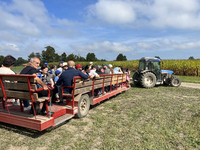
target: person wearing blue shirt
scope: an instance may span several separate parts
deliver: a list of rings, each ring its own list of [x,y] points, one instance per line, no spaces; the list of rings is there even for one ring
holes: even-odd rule
[[[83,78],[84,79],[88,79],[88,76],[83,73],[80,71],[75,69],[75,62],[73,61],[68,61],[68,69],[61,74],[56,84],[58,86],[62,84],[63,82],[63,86],[72,86],[73,82],[73,78],[77,76],[79,76]],[[70,88],[64,88],[64,92],[69,93],[71,93],[72,89]]]

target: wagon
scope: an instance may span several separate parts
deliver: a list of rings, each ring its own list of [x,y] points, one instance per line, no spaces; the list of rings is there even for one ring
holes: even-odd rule
[[[86,80],[84,80],[80,77],[74,77],[73,81],[74,85],[66,87],[72,89],[72,94],[64,93],[63,86],[62,91],[62,96],[64,100],[64,104],[61,105],[56,103],[48,105],[48,101],[50,101],[50,93],[48,97],[39,97],[35,92],[42,89],[37,89],[37,86],[34,75],[10,75],[0,74],[0,122],[2,122],[10,124],[24,127],[40,131],[44,130],[50,127],[54,127],[76,116],[76,117],[80,118],[85,117],[88,113],[91,105],[94,105],[100,102],[118,94],[129,89],[130,86],[126,79],[127,79],[127,74],[126,73],[122,74],[116,74],[100,75],[100,77]],[[29,111],[23,111],[23,105],[22,100],[28,100],[32,103],[45,102],[47,112],[47,116],[37,115],[34,110],[34,115],[30,114]],[[14,99],[20,99],[20,106],[14,106],[11,100]],[[50,111],[55,113],[51,117],[49,112]],[[99,90],[103,94],[97,94]]]

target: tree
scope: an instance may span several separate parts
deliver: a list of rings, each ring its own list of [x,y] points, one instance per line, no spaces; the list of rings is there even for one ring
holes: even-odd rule
[[[123,61],[127,61],[127,59],[125,55],[123,57]]]
[[[84,57],[80,56],[79,59],[79,61],[86,61],[86,59]]]
[[[67,56],[65,52],[64,51],[62,55],[61,53],[61,60],[67,62],[68,60],[67,61]]]
[[[0,65],[3,63],[4,57],[5,56],[0,55]]]
[[[36,57],[40,60],[41,60],[41,55],[38,51],[37,53],[36,51],[35,56]]]
[[[19,66],[23,64],[29,62],[21,57],[17,57],[19,58],[15,61],[15,66]]]
[[[35,57],[35,53],[33,52],[29,55],[28,56],[28,60],[29,62],[31,58]]]
[[[42,52],[42,60],[43,64],[45,62],[54,62],[55,60],[55,49],[53,47],[49,46],[45,47],[46,48],[46,52],[44,49]]]
[[[75,60],[75,56],[72,52],[72,54],[68,55],[67,59],[68,61],[71,60],[75,61],[76,59]]]
[[[61,61],[61,56],[56,53],[55,56],[55,62],[57,62]]]
[[[194,58],[195,57],[191,56],[190,55],[189,60],[193,60]]]
[[[120,53],[117,57],[116,60],[117,61],[126,61],[127,60],[126,56]]]
[[[95,55],[94,53],[88,53],[86,57],[86,61],[97,61],[98,60]]]

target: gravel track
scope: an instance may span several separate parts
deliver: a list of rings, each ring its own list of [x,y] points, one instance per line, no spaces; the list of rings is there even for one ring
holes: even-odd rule
[[[182,82],[181,85],[182,87],[186,87],[193,88],[200,89],[200,84],[198,83],[194,83]]]

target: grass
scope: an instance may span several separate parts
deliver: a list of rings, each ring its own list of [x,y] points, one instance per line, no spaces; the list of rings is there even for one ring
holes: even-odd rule
[[[20,71],[25,67],[23,66],[16,66],[11,68],[14,72],[18,73],[22,72]]]
[[[150,149],[200,149],[200,111],[199,104],[200,90],[181,87],[176,88],[165,86],[157,86],[152,89],[147,89],[136,87],[131,87],[128,91],[92,107],[86,117],[81,119],[72,119],[64,123],[60,127],[44,130],[46,131],[39,132],[24,128],[1,123],[0,124],[0,149],[50,149],[100,149]]]
[[[194,76],[188,76],[174,75],[180,78],[182,82],[186,82],[195,83],[200,83],[200,77]]]

